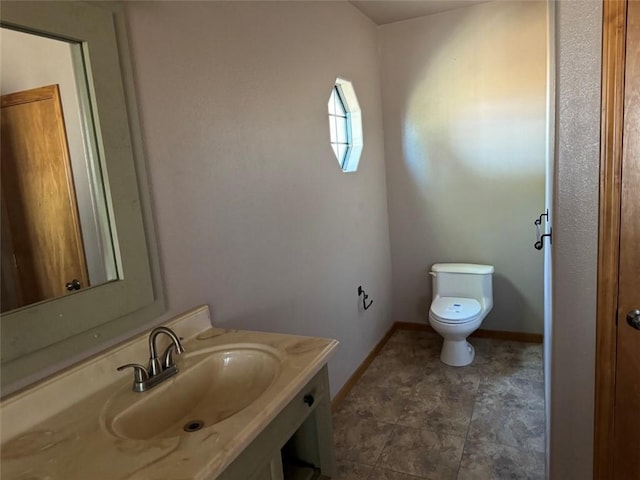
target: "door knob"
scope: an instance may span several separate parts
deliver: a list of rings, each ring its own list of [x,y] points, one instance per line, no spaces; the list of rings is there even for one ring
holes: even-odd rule
[[[638,330],[640,330],[640,310],[636,309],[629,312],[626,317],[627,323],[632,327]]]
[[[78,290],[81,288],[81,284],[79,280],[75,279],[71,280],[73,281],[68,282],[65,286],[68,291]]]

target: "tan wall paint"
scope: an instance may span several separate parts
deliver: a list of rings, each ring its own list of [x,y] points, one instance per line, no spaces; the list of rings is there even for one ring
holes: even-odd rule
[[[338,338],[342,345],[330,366],[332,389],[334,394],[390,327],[390,263],[381,105],[375,25],[347,2],[131,2],[126,4],[132,56],[157,227],[160,252],[169,309],[164,319],[199,304],[210,304],[216,325]],[[365,145],[357,174],[342,173],[329,145],[327,102],[337,75],[352,80],[362,109]],[[374,302],[372,309],[363,311],[356,291],[361,284]]]
[[[600,130],[601,50],[602,3],[589,1],[557,2],[557,92],[555,193],[554,198],[553,293],[551,348],[552,352],[551,385],[550,479],[592,479],[594,403],[596,292],[597,266],[599,144]]]
[[[534,249],[535,233],[533,221],[543,210],[545,165],[546,6],[544,2],[492,2],[380,27],[386,160],[393,271],[393,317],[395,321],[426,322],[431,301],[431,280],[427,274],[432,263],[455,261],[492,264],[497,268],[494,280],[494,308],[482,325],[488,329],[542,333],[543,326],[542,254]]]

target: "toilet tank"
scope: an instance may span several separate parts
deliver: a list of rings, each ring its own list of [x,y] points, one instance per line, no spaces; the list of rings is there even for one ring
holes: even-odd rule
[[[433,265],[430,273],[433,275],[433,300],[438,296],[443,297],[455,297],[472,298],[477,299],[485,308],[489,308],[493,305],[492,292],[492,279],[494,271],[494,267],[490,265],[467,264],[461,263],[440,263]]]

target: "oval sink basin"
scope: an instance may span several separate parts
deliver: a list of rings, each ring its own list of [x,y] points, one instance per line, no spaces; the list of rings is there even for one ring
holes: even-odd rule
[[[246,408],[264,393],[280,373],[280,360],[268,347],[248,344],[229,346],[225,349],[185,354],[177,357],[178,374],[148,391],[140,393],[121,390],[110,399],[103,411],[102,423],[114,435],[121,438],[138,439],[164,438],[182,435],[214,425]]]

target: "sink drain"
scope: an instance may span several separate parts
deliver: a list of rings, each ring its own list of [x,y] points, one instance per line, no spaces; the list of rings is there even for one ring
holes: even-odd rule
[[[204,427],[204,422],[200,420],[193,420],[188,422],[183,426],[183,430],[187,432],[194,432],[199,430]]]

